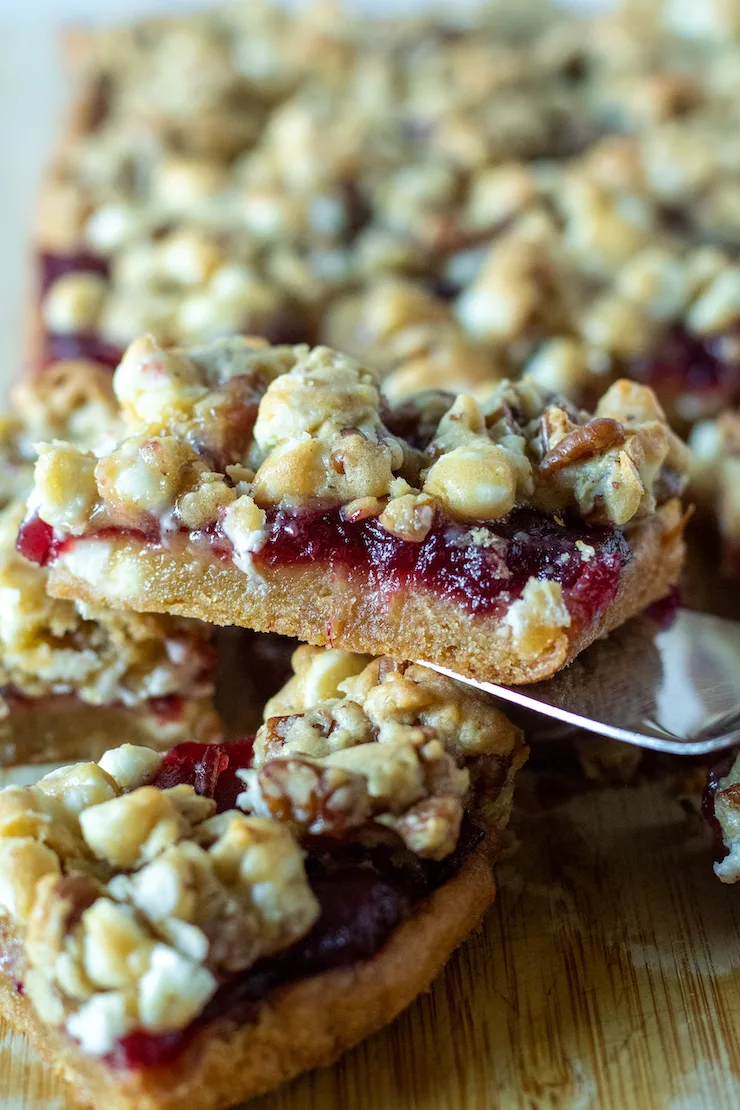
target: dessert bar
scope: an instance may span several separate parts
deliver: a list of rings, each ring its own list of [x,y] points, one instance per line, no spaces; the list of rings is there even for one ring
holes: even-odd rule
[[[184,739],[216,740],[222,728],[212,702],[214,690],[214,655],[210,630],[198,621],[118,611],[49,597],[46,591],[47,572],[16,553],[16,536],[25,511],[25,502],[13,502],[0,512],[0,598],[3,604],[0,625],[0,764],[62,761],[86,755],[94,759],[114,743],[126,741],[165,749]]]
[[[115,1110],[216,1110],[277,1086],[302,1071],[331,1061],[364,1036],[392,1020],[429,983],[495,897],[492,869],[511,804],[513,775],[527,753],[518,731],[484,698],[424,668],[303,647],[295,655],[296,676],[268,707],[268,717],[253,740],[221,745],[182,744],[163,756],[131,744],[112,749],[99,760],[55,771],[30,788],[10,787],[0,792],[0,1011],[70,1083],[79,1101]]]
[[[11,392],[15,411],[0,418],[0,746],[0,764],[61,761],[84,756],[95,758],[116,742],[128,741],[165,749],[186,738],[218,739],[222,725],[213,707],[214,657],[210,629],[195,621],[123,612],[48,597],[46,590],[47,571],[23,558],[16,550],[17,531],[25,513],[25,498],[32,485],[35,442],[50,438],[110,450],[122,430],[109,374],[94,364],[69,362],[50,367],[44,377],[18,383]]]
[[[75,37],[70,44],[81,95],[44,187],[37,226],[38,283],[33,346],[35,364],[83,355],[113,367],[130,341],[147,331],[166,343],[188,345],[231,333],[258,333],[283,341],[320,341],[354,354],[387,375],[390,397],[431,386],[477,388],[528,371],[541,383],[588,405],[615,376],[630,376],[656,387],[671,418],[682,426],[720,411],[739,396],[740,224],[734,156],[738,43],[727,4],[702,5],[702,19],[694,18],[691,4],[628,5],[626,11],[570,15],[551,4],[497,5],[474,16],[401,20],[359,18],[319,8],[297,14],[252,2]]]
[[[236,337],[190,351],[164,349],[147,337],[132,344],[113,378],[127,433],[114,452],[100,456],[63,444],[42,445],[29,512],[18,536],[19,551],[48,569],[51,594],[92,604],[181,615],[290,635],[304,641],[436,663],[480,679],[517,683],[543,679],[571,660],[583,647],[669,592],[680,571],[683,553],[680,501],[689,456],[649,389],[626,380],[615,383],[588,415],[529,380],[499,383],[483,404],[466,395],[426,393],[395,409],[382,401],[375,375],[353,359],[325,348],[275,346]]]

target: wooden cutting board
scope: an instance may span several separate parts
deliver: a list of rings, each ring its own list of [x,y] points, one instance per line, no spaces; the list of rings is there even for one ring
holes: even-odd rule
[[[280,1092],[251,1103],[251,1110],[504,1110],[738,1110],[740,1102],[740,888],[724,887],[713,877],[708,835],[694,808],[678,796],[671,779],[634,787],[585,789],[566,798],[542,800],[542,778],[522,774],[514,828],[520,845],[500,868],[500,894],[481,931],[458,951],[433,989],[394,1024],[347,1055],[337,1066],[302,1078]],[[71,1110],[74,1105],[59,1082],[29,1053],[26,1045],[0,1029],[0,1107],[4,1110]]]

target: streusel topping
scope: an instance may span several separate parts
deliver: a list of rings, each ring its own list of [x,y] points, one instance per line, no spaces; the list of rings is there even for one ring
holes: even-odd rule
[[[0,509],[32,488],[33,468],[36,456],[35,444],[56,439],[68,440],[85,449],[101,450],[110,449],[122,433],[119,409],[108,373],[100,365],[79,361],[66,361],[47,368],[43,375],[17,382],[11,390],[11,411],[0,414]]]
[[[107,1055],[122,1036],[136,1028],[157,1034],[181,1029],[197,1017],[217,989],[220,976],[249,967],[261,956],[276,953],[305,934],[319,914],[305,874],[302,853],[286,824],[233,811],[216,815],[216,803],[183,784],[166,790],[151,785],[163,758],[147,749],[126,745],[105,754],[98,764],[84,763],[56,771],[29,788],[8,787],[0,793],[0,904],[25,938],[24,986],[43,1020],[65,1027],[90,1054]]]
[[[303,645],[293,655],[294,678],[265,706],[265,721],[256,736],[253,768],[238,773],[247,786],[237,803],[252,813],[288,820],[300,834],[343,836],[354,829],[359,836],[372,821],[394,831],[413,853],[438,860],[449,855],[457,843],[464,807],[485,811],[487,805],[495,809],[498,797],[479,796],[473,791],[476,761],[494,758],[509,759],[516,730],[488,699],[424,667]]]
[[[237,331],[322,341],[356,355],[385,373],[391,397],[442,384],[470,388],[527,370],[546,386],[581,400],[623,373],[659,385],[677,418],[690,422],[722,407],[738,389],[740,298],[736,115],[739,51],[734,3],[687,2],[572,17],[548,4],[507,5],[445,22],[361,19],[313,9],[295,16],[264,4],[235,5],[103,33],[90,45],[89,68],[101,86],[98,109],[85,135],[64,150],[46,194],[40,239],[52,256],[43,308],[51,351],[89,344],[92,335],[119,350],[147,330],[166,343],[202,342]]]
[[[269,347],[236,337],[195,351],[165,350],[149,337],[131,345],[113,379],[130,435],[111,453],[100,458],[65,444],[43,445],[37,467],[33,503],[43,520],[63,533],[79,535],[108,526],[167,531],[203,529],[220,524],[244,570],[263,541],[266,509],[276,506],[297,510],[340,508],[348,521],[376,517],[384,529],[410,541],[423,542],[438,511],[462,523],[496,521],[519,505],[622,526],[646,516],[682,488],[688,463],[687,449],[670,430],[652,391],[629,381],[616,382],[599,403],[594,417],[579,411],[527,378],[517,385],[503,380],[482,404],[469,395],[423,400],[416,412],[387,410],[374,375],[353,359],[325,348]],[[412,420],[406,437],[389,430]],[[421,426],[428,442],[417,442]]]

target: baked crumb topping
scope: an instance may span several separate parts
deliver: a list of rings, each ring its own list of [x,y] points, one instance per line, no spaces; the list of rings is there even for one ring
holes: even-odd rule
[[[293,15],[264,4],[232,5],[95,35],[87,62],[105,91],[88,133],[63,151],[47,191],[40,229],[43,249],[71,264],[51,272],[42,308],[51,342],[95,334],[120,349],[147,330],[166,343],[204,342],[235,331],[279,336],[298,322],[302,339],[326,342],[379,367],[392,397],[442,384],[473,389],[529,370],[541,384],[581,399],[626,372],[661,385],[676,417],[690,422],[719,409],[738,391],[740,278],[736,260],[740,221],[735,165],[738,47],[733,4],[669,3],[573,18],[547,4],[504,6],[447,21],[365,19],[316,9]]]
[[[316,844],[324,855],[349,842],[372,849],[384,840],[392,849],[435,860],[449,857],[457,845],[464,808],[492,829],[508,820],[513,773],[526,756],[520,733],[482,696],[421,667],[302,646],[294,655],[295,676],[267,707],[250,768],[235,772],[244,787],[231,810],[182,781],[168,786],[168,757],[129,744],[109,751],[99,761],[56,770],[31,787],[0,790],[0,907],[24,943],[23,984],[42,1019],[64,1027],[92,1055],[106,1055],[133,1029],[158,1034],[183,1029],[199,1016],[221,983],[265,957],[286,951],[312,927],[320,910],[303,862]],[[228,756],[229,744],[200,750]]]
[[[11,410],[0,415],[0,509],[32,488],[36,443],[60,439],[68,440],[85,449],[102,450],[110,449],[122,433],[119,411],[109,374],[103,367],[89,362],[69,360],[48,367],[43,375],[17,382],[11,389]]]
[[[424,667],[303,645],[293,655],[294,676],[265,707],[265,720],[255,740],[253,768],[239,773],[247,787],[237,803],[255,814],[279,815],[304,833],[342,836],[373,821],[393,830],[410,850],[422,857],[441,860],[455,849],[465,806],[484,813],[488,804],[495,811],[497,796],[487,800],[471,790],[471,774],[465,763],[483,757],[508,757],[516,730],[488,699]]]
[[[427,537],[437,511],[464,524],[502,519],[517,505],[621,527],[645,517],[683,488],[689,452],[669,428],[652,391],[631,381],[615,382],[590,417],[527,378],[518,383],[500,382],[481,404],[468,394],[447,398],[426,428],[426,446],[415,443],[424,415],[417,413],[406,438],[389,430],[403,421],[385,406],[373,373],[348,356],[323,348],[269,346],[236,337],[193,351],[165,349],[149,337],[132,343],[113,379],[129,434],[112,453],[100,457],[59,442],[41,446],[32,506],[60,534],[80,535],[110,526],[148,531],[202,530],[219,524],[233,545],[237,564],[246,570],[263,542],[266,510],[274,506],[309,511],[340,507],[347,521],[376,517],[383,530],[416,543]]]
[[[306,879],[302,854],[287,825],[231,811],[216,815],[216,803],[183,784],[164,790],[151,785],[163,758],[147,749],[127,745],[106,753],[98,763],[79,764],[50,773],[31,788],[9,787],[0,792],[0,904],[24,935],[26,962],[24,985],[41,1017],[52,1025],[64,1025],[87,1053],[106,1056],[126,1033],[136,1028],[155,1033],[179,1030],[196,1018],[217,989],[219,975],[248,967],[258,958],[285,948],[311,928],[319,909]]]

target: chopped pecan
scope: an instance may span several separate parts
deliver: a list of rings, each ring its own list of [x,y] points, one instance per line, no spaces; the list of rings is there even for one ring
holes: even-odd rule
[[[341,837],[351,829],[363,825],[371,815],[366,777],[337,767],[323,768],[305,760],[271,760],[257,773],[257,786],[268,815],[281,822],[288,822],[298,829],[301,834]]]
[[[384,820],[403,840],[407,848],[420,857],[439,860],[449,855],[454,849],[458,840],[463,811],[461,799],[449,796],[434,796],[422,800],[407,810],[401,817]]]
[[[539,474],[549,474],[569,466],[581,460],[600,453],[610,448],[625,443],[624,427],[617,421],[611,418],[597,417],[570,432],[545,454],[539,465]]]
[[[286,715],[270,717],[263,726],[264,736],[264,745],[263,760],[279,755],[295,727],[309,717],[309,713],[295,713]],[[321,708],[311,709],[310,716],[310,724],[319,731],[322,736],[328,737],[334,725],[334,719],[328,710]]]
[[[729,805],[736,806],[740,805],[740,782],[731,783],[731,784],[717,793],[717,798],[720,798]]]

